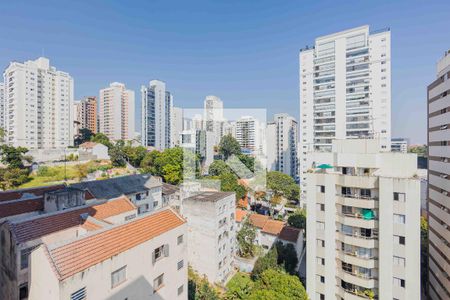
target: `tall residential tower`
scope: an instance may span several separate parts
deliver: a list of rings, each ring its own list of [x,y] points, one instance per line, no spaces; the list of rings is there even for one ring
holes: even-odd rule
[[[134,138],[135,130],[135,95],[134,91],[126,89],[125,85],[122,83],[114,82],[107,88],[100,90],[99,105],[99,128],[101,132],[108,136],[108,138],[115,141],[120,140],[131,140]]]
[[[437,64],[437,79],[428,86],[428,158],[429,162],[428,169],[428,211],[429,233],[429,295],[431,299],[435,299],[450,300],[450,49]]]
[[[171,147],[172,143],[171,141],[172,137],[171,130],[172,128],[171,121],[173,106],[173,97],[171,93],[167,91],[165,82],[157,80],[151,80],[148,87],[142,86],[141,88],[142,104],[142,124],[141,139],[142,145],[154,147],[159,150],[163,150]]]
[[[299,56],[300,60],[300,167],[302,190],[305,191],[306,172],[310,167],[307,162],[306,153],[310,151],[331,151],[332,139],[363,138],[369,137],[380,139],[380,150],[390,151],[391,121],[391,83],[390,30],[384,30],[373,32],[369,32],[369,26],[359,27],[316,38],[314,47],[302,49]]]
[[[4,72],[5,95],[4,100],[5,105],[4,114],[4,120],[7,143],[14,146],[21,146],[31,149],[49,149],[64,148],[73,144],[73,102],[74,86],[72,77],[66,72],[59,71],[50,65],[49,59],[41,57],[34,61],[18,62],[11,62]]]

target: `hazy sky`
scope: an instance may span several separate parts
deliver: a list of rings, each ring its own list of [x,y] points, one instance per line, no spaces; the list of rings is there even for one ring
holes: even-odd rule
[[[392,41],[392,113],[393,135],[409,137],[413,143],[426,142],[426,87],[435,77],[435,63],[450,46],[450,1],[264,1],[227,0],[219,1],[85,1],[14,1],[2,1],[0,8],[0,64],[4,69],[11,60],[23,61],[36,58],[44,54],[58,69],[69,72],[74,78],[76,99],[89,95],[98,95],[99,89],[114,81],[122,82],[136,92],[136,103],[140,112],[140,86],[152,79],[164,80],[174,96],[175,105],[190,108],[202,107],[205,95],[212,94],[221,97],[226,108],[267,108],[270,120],[273,113],[286,112],[299,117],[298,50],[306,45],[312,45],[315,37],[366,24],[370,25],[372,30],[387,27],[391,27]]]

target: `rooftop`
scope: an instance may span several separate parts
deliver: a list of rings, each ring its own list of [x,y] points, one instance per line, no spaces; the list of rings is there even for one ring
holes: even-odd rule
[[[102,180],[98,180],[82,182],[71,185],[71,187],[79,188],[88,190],[98,199],[109,199],[121,196],[122,195],[128,195],[149,190],[149,189],[162,186],[162,183],[159,178],[148,174],[134,174],[136,175],[131,175]]]
[[[207,192],[202,192],[198,194],[194,195],[183,200],[184,201],[193,201],[216,202],[223,199],[227,197],[236,194],[233,192],[215,192],[209,191]]]
[[[170,209],[166,209],[137,219],[134,221],[116,226],[110,229],[88,236],[82,237],[65,245],[53,247],[49,245],[50,262],[53,263],[60,280],[67,278],[99,263],[139,245],[160,235],[184,224],[186,222],[180,216]]]
[[[243,221],[242,220],[248,215],[248,212],[244,210],[240,209],[236,209],[235,214],[235,221],[239,223]]]
[[[250,218],[250,222],[256,227],[260,229],[262,229],[267,221],[269,220],[269,216],[259,214],[255,213],[253,214],[251,214],[249,218]]]
[[[279,239],[294,243],[296,243],[301,232],[301,229],[289,226],[284,226],[286,227],[283,227],[279,235]]]
[[[162,183],[162,194],[165,195],[170,195],[180,191],[178,190],[180,190],[178,186],[173,185],[166,183]]]
[[[87,141],[89,142],[85,142],[79,145],[79,148],[91,149],[97,145],[99,144],[95,142],[93,142]]]
[[[282,230],[286,223],[281,221],[269,219],[264,225],[264,226],[261,231],[269,234],[278,236]]]
[[[7,221],[12,232],[15,235],[17,244],[32,240],[63,230],[82,225],[86,219],[80,216],[86,214],[89,216],[102,220],[112,216],[131,211],[136,209],[130,200],[124,196],[120,197],[101,204],[87,207],[85,206],[80,208],[38,216],[24,220]]]
[[[6,201],[35,198],[38,196],[43,196],[43,193],[57,190],[62,189],[66,187],[63,183],[58,185],[46,186],[38,187],[26,188],[1,192],[0,193],[0,202]]]

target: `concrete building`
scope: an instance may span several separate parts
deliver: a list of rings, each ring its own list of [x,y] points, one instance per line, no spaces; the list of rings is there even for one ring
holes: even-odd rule
[[[447,51],[444,56],[437,64],[437,79],[428,86],[428,157],[429,161],[428,168],[428,211],[429,233],[429,295],[431,299],[437,299],[446,300],[450,299],[450,180],[450,51]]]
[[[163,207],[162,194],[162,183],[161,178],[147,174],[134,174],[136,175],[131,175],[102,180],[85,181],[83,182],[72,184],[71,187],[89,191],[96,199],[109,199],[119,197],[124,194],[127,197],[136,205],[139,214],[145,213],[151,211],[157,210]]]
[[[167,91],[165,82],[157,80],[151,80],[148,87],[142,86],[141,88],[142,104],[142,124],[141,135],[142,145],[154,147],[158,150],[163,150],[172,146],[171,138],[172,120],[171,121],[173,106],[173,97],[171,93]]]
[[[202,173],[207,173],[209,166],[214,160],[214,147],[216,139],[213,132],[208,131],[204,130],[185,130],[180,133],[180,146],[185,149],[189,149],[199,155],[200,159],[201,169]]]
[[[74,108],[75,106],[75,117],[74,121],[78,123],[79,129],[88,128],[93,134],[97,133],[97,100],[95,96],[90,96],[83,99],[75,103]]]
[[[4,72],[5,94],[4,98],[5,108],[3,113],[6,135],[6,143],[15,146],[21,146],[31,149],[60,149],[73,145],[73,102],[74,86],[72,77],[66,72],[56,70],[56,68],[51,66],[47,58],[41,57],[34,61],[18,62],[11,62]]]
[[[92,206],[87,206],[85,200],[74,194],[75,198],[67,195],[72,194],[73,190],[62,189],[46,194],[46,205],[47,213],[31,217],[10,219],[0,224],[0,234],[3,241],[0,245],[0,283],[0,299],[27,299],[30,289],[30,262],[29,255],[37,247],[43,243],[51,243],[69,240],[82,236],[95,229],[105,228],[111,224],[123,222],[136,217],[136,207],[124,196],[111,200],[105,203]],[[45,270],[37,265],[35,272],[40,274]],[[30,296],[29,299],[49,299]],[[45,281],[49,277],[42,277]]]
[[[205,274],[210,282],[215,282],[224,283],[229,279],[233,272],[234,254],[237,249],[236,241],[235,210],[235,194],[230,192],[201,192],[187,198],[183,199],[182,214],[186,219],[188,224],[188,260],[193,269],[201,275]]]
[[[134,91],[127,89],[123,83],[114,82],[108,87],[100,90],[99,103],[99,127],[100,132],[105,134],[109,139],[114,141],[121,140],[131,140],[134,138],[135,128],[135,95]]]
[[[214,145],[218,145],[221,139],[224,134],[223,130],[224,122],[225,122],[223,112],[223,104],[222,100],[218,97],[213,95],[207,95],[204,101],[203,129],[209,132],[212,132],[215,139]]]
[[[2,82],[0,82],[0,128],[4,129],[5,127],[5,94],[4,83]]]
[[[187,247],[185,239],[187,232],[186,221],[172,210],[168,209],[140,217],[128,223],[110,226],[105,230],[82,236],[73,240],[60,243],[44,243],[31,254],[31,282],[30,299],[64,300],[69,299],[96,299],[100,300],[113,299],[126,299],[130,300],[151,299],[159,300],[166,299],[187,299]]]
[[[108,152],[108,147],[100,143],[90,142],[86,142],[84,143],[79,145],[78,152],[78,161],[97,160],[109,160],[110,158]]]
[[[303,49],[299,53],[300,67],[300,170],[302,194],[302,199],[306,200],[306,171],[312,166],[308,165],[306,154],[311,151],[331,151],[333,139],[345,139],[350,138],[373,137],[380,139],[380,149],[384,151],[390,151],[391,135],[391,55],[390,30],[369,31],[369,26],[363,26],[316,38],[314,46]]]
[[[298,158],[297,154],[298,140],[298,125],[296,119],[286,114],[276,114],[274,117],[274,121],[268,123],[266,129],[267,165],[269,170],[282,172],[298,180]]]
[[[417,159],[415,154],[381,152],[378,140],[363,139],[353,140],[333,140],[332,153],[316,152],[312,154],[316,168],[307,174],[308,199],[307,212],[307,236],[309,241],[307,245],[307,291],[312,299],[366,299],[369,295],[379,299],[388,299],[411,300],[420,298],[420,182],[417,176]],[[325,161],[331,164],[321,164]]]
[[[251,116],[244,116],[236,121],[236,134],[235,139],[240,143],[241,148],[245,149],[249,151],[253,154],[259,154],[263,153],[263,137],[261,133],[261,127],[262,125],[259,120]]]
[[[405,138],[392,138],[391,141],[391,150],[392,152],[396,152],[407,153],[408,151],[409,139]]]
[[[178,146],[180,145],[180,134],[183,130],[183,124],[184,120],[183,113],[183,109],[179,107],[173,107],[171,114],[171,147]]]

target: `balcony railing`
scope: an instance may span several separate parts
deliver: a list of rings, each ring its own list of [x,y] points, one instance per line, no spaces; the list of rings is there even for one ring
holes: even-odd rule
[[[370,280],[377,280],[378,278],[372,275],[367,274],[363,273],[360,273],[354,270],[353,272],[342,269],[343,272],[359,278]]]
[[[365,200],[372,200],[377,201],[378,199],[378,197],[372,196],[366,196],[358,194],[347,194],[337,193],[336,196],[348,198],[358,199]]]
[[[336,248],[336,251],[339,251],[346,255],[347,255],[358,258],[365,259],[369,259],[378,260],[378,258],[374,255],[359,255],[357,251],[347,251],[343,250],[340,248]]]
[[[336,232],[341,233],[346,236],[348,236],[362,239],[369,240],[378,240],[378,236],[373,235],[369,237],[367,236],[362,235],[359,233],[358,232],[348,233],[338,230],[336,230]]]

